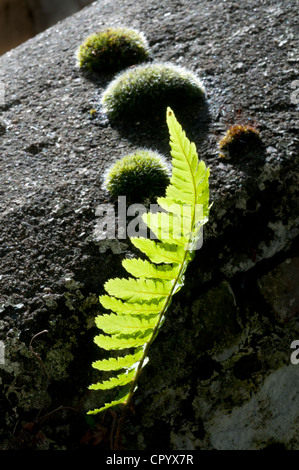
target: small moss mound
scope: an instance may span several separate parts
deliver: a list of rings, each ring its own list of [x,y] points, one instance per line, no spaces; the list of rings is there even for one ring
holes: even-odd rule
[[[102,95],[101,103],[105,112],[111,120],[143,119],[157,115],[162,116],[166,111],[167,105],[175,109],[184,106],[188,108],[202,100],[204,96],[204,88],[202,83],[198,77],[193,73],[185,68],[166,63],[159,62],[137,66],[127,70],[117,76],[108,86]]]
[[[131,201],[135,201],[156,196],[160,196],[164,194],[166,187],[169,183],[169,170],[163,157],[158,153],[146,150],[141,150],[135,153],[125,156],[118,161],[106,172],[104,186],[110,193],[113,197],[117,197],[121,195],[127,196]]]
[[[115,72],[132,65],[138,64],[149,59],[150,55],[150,49],[144,34],[134,29],[122,28],[109,28],[102,31],[89,35],[77,51],[77,62],[79,67],[83,69],[98,72]]]
[[[261,139],[260,132],[253,126],[249,124],[244,125],[240,124],[237,124],[230,127],[227,131],[223,138],[219,141],[220,157],[223,158],[229,158],[239,156],[253,149],[261,144]]]

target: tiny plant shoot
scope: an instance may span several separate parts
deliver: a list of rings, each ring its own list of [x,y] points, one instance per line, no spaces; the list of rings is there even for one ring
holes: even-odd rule
[[[87,412],[94,415],[116,405],[124,406],[124,411],[129,409],[142,370],[147,361],[148,352],[164,321],[173,296],[184,285],[184,274],[189,263],[194,257],[201,234],[201,228],[208,221],[209,209],[209,170],[203,161],[199,161],[195,145],[189,141],[171,109],[167,107],[167,124],[169,129],[172,160],[172,176],[166,190],[166,196],[157,199],[158,204],[165,211],[153,213],[149,212],[143,216],[144,221],[157,237],[159,241],[145,238],[131,238],[132,243],[146,255],[150,260],[134,259],[124,259],[123,266],[132,277],[111,279],[104,286],[108,295],[102,295],[100,299],[101,305],[113,313],[96,316],[96,326],[105,333],[95,337],[95,342],[101,349],[117,351],[127,350],[121,355],[97,361],[92,364],[96,370],[116,372],[110,379],[92,385],[88,388],[94,390],[121,389],[114,400],[97,409]],[[182,225],[182,212],[184,214]]]

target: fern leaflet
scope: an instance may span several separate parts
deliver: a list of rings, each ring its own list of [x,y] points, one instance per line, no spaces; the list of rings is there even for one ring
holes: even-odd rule
[[[125,279],[110,279],[104,286],[107,293],[99,298],[102,306],[114,313],[96,316],[96,325],[104,333],[95,337],[95,344],[106,350],[124,350],[125,355],[96,361],[91,365],[101,371],[120,371],[119,375],[114,376],[109,379],[90,386],[93,390],[121,387],[121,392],[116,399],[97,409],[87,412],[92,415],[114,406],[121,405],[129,406],[133,396],[142,368],[146,364],[148,351],[162,324],[173,295],[181,288],[184,282],[184,274],[189,263],[192,259],[201,239],[201,227],[208,221],[209,209],[209,170],[203,161],[199,161],[195,145],[189,141],[177,120],[172,110],[167,108],[167,124],[169,129],[173,171],[170,183],[166,190],[166,196],[158,198],[157,202],[164,212],[144,214],[143,220],[159,240],[132,237],[131,242],[146,255],[149,260],[133,259],[123,261],[123,266],[132,277]],[[130,353],[126,354],[129,348]]]

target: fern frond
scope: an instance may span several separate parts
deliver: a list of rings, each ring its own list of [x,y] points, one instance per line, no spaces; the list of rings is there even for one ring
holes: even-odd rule
[[[126,405],[130,395],[130,387],[126,386],[118,395],[116,399],[110,402],[105,404],[103,407],[89,411],[90,412],[87,413],[91,415],[100,413],[108,409],[109,408],[114,407],[120,405]]]
[[[131,278],[127,279],[123,278],[124,279],[111,279],[105,284],[105,288],[107,292],[111,295],[124,300],[136,301],[145,300],[149,300],[153,298],[158,298],[167,296],[171,287],[170,281],[164,281],[156,279],[139,279]]]
[[[163,212],[157,213],[148,213],[142,218],[151,229],[155,236],[164,243],[184,247],[189,239],[189,235],[192,229],[191,206],[180,206],[182,210],[178,213],[174,213],[168,212],[167,214]]]
[[[135,371],[133,370],[132,370],[127,373],[125,373],[121,374],[116,377],[110,378],[109,380],[89,386],[90,391],[91,390],[105,390],[113,388],[117,386],[123,386],[133,381]]]
[[[100,360],[93,362],[92,366],[96,369],[104,371],[112,371],[119,370],[124,368],[129,369],[142,358],[143,352],[142,348],[138,348],[140,349],[136,349],[136,353],[133,355],[128,355],[121,357],[112,358]]]
[[[145,333],[143,332],[138,335],[137,336],[136,332],[134,336],[128,335],[99,335],[94,338],[94,342],[101,348],[108,350],[117,350],[131,348],[135,348],[143,345],[148,342],[152,333],[151,329]]]
[[[110,314],[112,315],[106,315],[98,316],[96,320],[96,324],[98,328],[103,330],[106,334],[132,334],[144,331],[146,331],[155,327],[157,321],[156,316],[149,316],[145,317],[132,315]]]
[[[164,305],[165,301],[163,298],[159,299],[151,299],[150,301],[146,301],[134,303],[130,302],[124,302],[114,297],[109,297],[108,295],[100,296],[100,301],[103,307],[116,313],[125,314],[143,315],[144,314],[155,314],[160,312]]]
[[[153,240],[149,239],[139,238],[131,238],[131,242],[144,253],[145,253],[152,262],[157,263],[173,263],[180,264],[185,254],[185,248],[179,247],[175,244],[171,243],[158,243]]]
[[[195,145],[189,141],[170,108],[167,108],[167,124],[169,129],[173,171],[170,183],[166,190],[166,197],[156,200],[164,212],[143,214],[143,220],[158,240],[132,237],[131,240],[134,246],[139,248],[150,260],[132,259],[123,261],[123,266],[133,277],[126,279],[110,279],[105,285],[106,294],[100,297],[101,306],[114,313],[99,315],[96,319],[96,325],[104,333],[95,337],[94,341],[100,347],[106,350],[134,350],[126,355],[93,362],[93,368],[104,371],[125,370],[117,376],[90,386],[94,390],[104,390],[122,386],[122,392],[116,399],[88,413],[94,414],[118,405],[129,406],[141,371],[147,360],[148,351],[165,319],[165,315],[171,302],[173,296],[183,285],[185,271],[197,248],[197,242],[201,235],[200,229],[208,221],[209,209],[209,189],[208,184],[209,172],[203,161],[199,161]]]
[[[146,278],[163,279],[168,280],[172,280],[178,275],[180,268],[180,264],[164,265],[160,266],[149,262],[148,260],[136,259],[132,259],[128,260],[124,260],[122,264],[125,269],[131,274],[135,277]]]

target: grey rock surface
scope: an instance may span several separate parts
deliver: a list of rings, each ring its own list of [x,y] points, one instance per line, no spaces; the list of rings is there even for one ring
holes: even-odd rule
[[[149,40],[155,59],[185,66],[200,76],[206,86],[207,106],[191,119],[186,110],[177,117],[211,170],[210,187],[213,206],[209,223],[204,231],[204,244],[187,273],[185,286],[174,301],[170,317],[154,344],[136,395],[135,416],[128,419],[125,434],[125,448],[148,449],[260,449],[278,445],[288,449],[298,449],[299,394],[294,385],[299,369],[290,363],[290,343],[299,337],[298,311],[276,313],[278,303],[270,302],[265,282],[274,277],[279,284],[278,266],[297,257],[298,219],[298,106],[293,84],[298,77],[296,2],[249,1],[231,2],[188,1],[142,2],[106,0],[97,2],[32,39],[0,58],[0,78],[5,86],[5,102],[0,107],[0,218],[1,222],[0,339],[5,345],[5,364],[0,365],[0,448],[76,448],[93,444],[87,436],[85,412],[105,399],[86,390],[96,376],[90,365],[100,354],[93,344],[94,318],[99,309],[98,297],[106,280],[121,273],[121,258],[130,255],[132,248],[128,240],[100,241],[94,236],[97,224],[96,207],[109,201],[109,195],[102,190],[102,176],[108,165],[141,146],[157,150],[169,158],[168,136],[165,122],[113,125],[103,116],[99,104],[101,93],[113,77],[82,74],[76,67],[75,51],[87,35],[101,27],[123,25],[142,30]],[[217,144],[231,121],[257,119],[262,137],[263,147],[233,161],[220,159]],[[282,398],[287,394],[290,401],[289,411]],[[298,276],[298,269],[293,268],[292,277]],[[38,422],[38,429],[28,425]],[[99,446],[107,444],[104,437]]]

